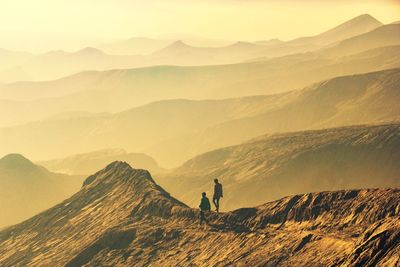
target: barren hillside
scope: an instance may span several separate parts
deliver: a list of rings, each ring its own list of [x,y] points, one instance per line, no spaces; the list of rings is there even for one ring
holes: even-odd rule
[[[0,232],[0,265],[5,266],[110,266],[172,266],[224,266],[228,265],[249,266],[319,266],[323,265],[344,266],[396,266],[399,261],[399,240],[400,231],[398,222],[400,190],[392,189],[327,192],[293,196],[253,208],[246,208],[223,214],[210,216],[211,224],[207,226],[198,226],[197,211],[190,209],[175,199],[154,183],[148,171],[133,169],[123,162],[115,162],[86,180],[81,191],[53,208],[30,219],[21,224],[11,227]]]

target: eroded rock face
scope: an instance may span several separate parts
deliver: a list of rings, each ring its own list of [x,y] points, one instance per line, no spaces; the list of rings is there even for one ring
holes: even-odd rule
[[[88,178],[79,192],[62,203],[18,225],[11,227],[0,232],[0,266],[174,266],[330,266],[395,266],[399,264],[400,226],[398,219],[400,208],[400,189],[379,189],[326,192],[292,196],[251,208],[245,208],[222,214],[207,214],[211,222],[208,226],[198,226],[198,213],[172,197],[154,182],[148,171],[134,169],[124,162],[115,162]]]

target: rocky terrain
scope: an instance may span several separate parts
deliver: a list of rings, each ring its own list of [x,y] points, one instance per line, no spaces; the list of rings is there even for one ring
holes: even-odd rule
[[[243,208],[227,213],[209,215],[210,226],[198,226],[198,212],[175,199],[155,183],[148,171],[133,169],[124,162],[115,162],[86,179],[81,190],[70,198],[50,209],[18,225],[0,231],[0,266],[198,266],[398,266],[400,261],[400,226],[398,220],[400,209],[400,192],[399,188],[387,189],[373,189],[315,193],[287,197],[252,208]]]
[[[225,195],[221,202],[223,210],[230,210],[245,206],[252,206],[293,194],[334,190],[400,186],[400,124],[387,124],[383,125],[355,126],[309,131],[304,131],[263,136],[240,145],[220,149],[202,154],[188,161],[178,168],[167,174],[156,176],[156,180],[172,194],[191,206],[196,207],[200,193],[205,191],[212,195],[213,179],[218,177],[224,186]]]
[[[18,223],[58,203],[78,191],[83,178],[82,176],[72,175],[74,176],[51,172],[41,166],[35,164],[26,158],[19,154],[9,154],[0,159],[0,228],[13,224]]]

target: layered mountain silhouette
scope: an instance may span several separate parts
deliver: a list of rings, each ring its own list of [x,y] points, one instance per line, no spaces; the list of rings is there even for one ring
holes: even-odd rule
[[[397,266],[400,262],[400,227],[398,222],[400,209],[400,92],[400,23],[384,24],[365,13],[321,34],[284,41],[276,39],[216,45],[209,40],[203,40],[203,47],[185,37],[164,39],[136,38],[70,52],[60,50],[37,54],[0,49],[0,154],[6,154],[0,162],[0,266]],[[212,199],[215,177],[223,184],[224,196],[220,201],[222,213],[206,212],[209,223],[200,226],[198,205],[203,191]],[[20,154],[7,154],[15,150],[34,159],[35,164]]]
[[[30,217],[50,207],[68,197],[77,191],[82,180],[81,176],[71,176],[50,172],[43,167],[36,165],[21,155],[19,154],[9,154],[0,159],[0,207],[2,216],[0,218],[0,228],[9,225],[17,223]]]
[[[398,87],[400,74],[398,69],[340,77],[314,84],[303,89],[286,93],[268,96],[257,96],[231,99],[198,101],[177,99],[157,102],[115,114],[104,114],[50,119],[13,127],[0,128],[0,139],[5,142],[0,148],[0,153],[16,150],[26,153],[34,151],[34,158],[52,158],[101,149],[106,145],[110,147],[123,147],[129,151],[144,151],[163,166],[177,166],[197,154],[221,147],[237,144],[267,133],[271,133],[347,125],[398,121],[400,113],[397,104],[399,100]],[[395,49],[388,48],[390,55]],[[36,142],[31,142],[33,136]]]
[[[331,48],[326,49],[325,53],[331,56],[343,56],[353,54],[357,52],[360,52],[383,46],[399,45],[400,41],[400,24],[388,24],[366,33],[344,40],[337,45]]]
[[[399,250],[399,229],[397,221],[400,194],[398,189],[361,190],[315,193],[288,197],[253,208],[244,208],[228,213],[210,216],[211,226],[198,227],[197,211],[191,209],[175,199],[155,183],[147,171],[132,169],[127,163],[115,162],[95,174],[87,178],[81,190],[70,198],[50,209],[20,224],[0,231],[0,262],[1,266],[26,265],[59,266],[95,266],[116,265],[121,266],[144,265],[217,265],[304,266],[317,265],[368,266],[387,265],[396,261]]]
[[[340,41],[362,34],[373,30],[383,25],[377,20],[369,14],[364,14],[354,18],[335,27],[327,31],[317,35],[309,37],[304,37],[295,39],[289,42],[292,44],[303,44],[324,45],[333,44]]]
[[[74,175],[88,175],[100,169],[108,163],[115,161],[123,161],[137,168],[146,169],[154,173],[159,173],[163,171],[154,159],[144,154],[138,153],[128,153],[124,150],[120,149],[102,149],[104,150],[92,151],[94,152],[73,155],[65,158],[43,161],[37,163],[52,171]]]
[[[306,129],[316,129],[349,125],[399,121],[398,97],[399,69],[349,76],[339,77],[309,86],[304,89],[286,94],[278,95],[270,109],[251,116],[235,119],[211,126],[200,132],[180,138],[171,139],[159,144],[154,145],[146,151],[160,162],[168,162],[175,164],[185,159],[184,155],[194,155],[220,147],[237,144],[266,133],[298,131]],[[176,152],[182,148],[175,159],[167,152],[174,148]],[[186,141],[185,145],[182,140]]]
[[[100,47],[112,53],[108,54],[96,48],[90,47],[74,52],[54,51],[43,54],[36,55],[11,52],[5,53],[0,51],[0,60],[4,59],[0,66],[0,81],[7,82],[26,80],[49,80],[56,79],[86,70],[103,70],[133,68],[160,65],[179,65],[192,66],[199,65],[232,64],[260,57],[278,57],[291,54],[309,52],[325,48],[336,44],[341,41],[365,34],[374,30],[382,24],[369,15],[361,15],[325,32],[315,36],[300,38],[286,42],[238,42],[228,46],[212,47],[197,47],[189,45],[179,40],[170,45],[171,41],[142,38],[133,38],[129,40]],[[381,30],[376,34],[368,35],[348,42],[330,53],[337,55],[339,51],[349,53],[392,44],[399,44],[395,37],[389,38],[384,36],[391,35],[399,35],[395,24],[383,25],[392,29]],[[348,48],[358,46],[361,50]],[[133,50],[138,52],[132,54]],[[161,48],[152,53],[157,48]]]
[[[3,126],[52,117],[60,113],[81,111],[88,112],[117,112],[156,100],[176,98],[185,98],[196,99],[238,97],[252,95],[277,93],[300,88],[319,81],[342,75],[348,75],[399,67],[398,46],[376,48],[368,51],[338,59],[332,59],[319,53],[313,54],[303,54],[247,63],[217,66],[177,67],[169,66],[99,72],[86,72],[58,80],[46,82],[23,82],[11,84],[0,85],[0,118]]]
[[[228,64],[235,63],[247,60],[256,56],[265,49],[265,46],[261,44],[245,42],[237,42],[231,45],[220,47],[197,47],[191,46],[180,40],[152,54],[153,60],[156,60],[160,62],[173,62],[174,65],[200,65],[223,64]]]
[[[205,190],[211,195],[213,186],[213,179],[218,178],[224,185],[225,195],[222,206],[225,210],[256,205],[288,195],[319,191],[364,188],[391,187],[400,186],[400,168],[397,163],[400,159],[400,124],[395,124],[371,126],[356,126],[271,135],[258,138],[243,144],[211,151],[193,158],[169,174],[157,176],[157,180],[170,192],[193,207],[197,206],[198,196]]]
[[[163,40],[151,38],[141,37],[134,37],[129,39],[101,45],[100,49],[110,54],[123,55],[143,55],[150,54],[167,46],[174,42],[170,40]]]
[[[378,21],[369,14],[364,14],[354,18],[318,35],[298,38],[285,42],[276,44],[268,47],[259,54],[264,56],[271,57],[283,56],[291,54],[309,52],[321,49],[327,46],[335,45],[339,42],[352,37],[364,34],[382,26],[382,23]]]

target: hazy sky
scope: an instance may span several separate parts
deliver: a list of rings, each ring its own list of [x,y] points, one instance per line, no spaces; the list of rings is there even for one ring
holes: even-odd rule
[[[11,49],[38,51],[61,48],[66,49],[77,49],[81,47],[111,40],[139,36],[157,37],[172,34],[188,34],[196,36],[229,40],[253,40],[275,38],[288,39],[300,36],[318,33],[360,14],[369,13],[385,24],[400,19],[400,1],[380,0],[349,1],[343,0],[326,0],[322,1],[308,0],[170,0],[0,0],[0,47]]]

